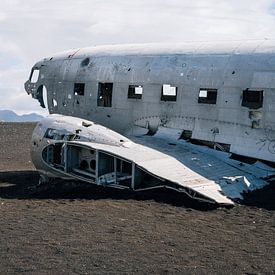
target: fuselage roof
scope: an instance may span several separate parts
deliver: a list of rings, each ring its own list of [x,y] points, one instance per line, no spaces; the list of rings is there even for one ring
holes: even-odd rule
[[[159,43],[137,44],[104,45],[75,49],[57,54],[52,56],[53,59],[80,58],[90,56],[129,56],[148,55],[152,56],[167,55],[180,55],[195,54],[193,55],[218,54],[228,55],[237,54],[244,54],[248,55],[257,54],[275,54],[275,40],[247,40],[245,41],[218,41],[204,42],[206,41],[196,42],[170,43]]]

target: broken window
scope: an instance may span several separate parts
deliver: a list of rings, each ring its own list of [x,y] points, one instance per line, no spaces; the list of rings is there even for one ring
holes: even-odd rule
[[[42,108],[44,108],[48,109],[47,93],[46,87],[44,85],[40,85],[37,90],[37,97],[39,101]]]
[[[82,96],[84,95],[85,87],[85,83],[75,83],[74,86],[74,95],[78,95]]]
[[[128,92],[128,98],[141,99],[142,97],[143,92],[143,88],[142,86],[134,85],[129,85]]]
[[[47,90],[45,86],[43,84],[42,89],[43,102],[45,107],[48,111],[48,105],[47,94]]]
[[[57,129],[48,128],[44,136],[45,138],[49,139],[58,140],[62,140],[64,138],[64,134],[61,134],[60,131],[56,130]]]
[[[216,104],[217,96],[217,89],[209,89],[201,88],[199,92],[198,103],[212,104]]]
[[[250,108],[255,109],[261,108],[263,104],[263,90],[259,91],[246,89],[246,90],[243,91],[242,102],[242,106]]]
[[[48,139],[57,140],[65,140],[70,141],[76,139],[80,139],[81,137],[75,134],[72,134],[64,131],[51,128],[48,128],[45,133],[44,137]]]
[[[112,105],[112,97],[113,83],[99,83],[98,86],[98,96],[97,105],[103,107],[111,107]]]
[[[169,85],[170,84],[164,84],[162,87],[161,101],[176,101],[177,97],[177,87]]]
[[[31,83],[36,83],[38,81],[40,72],[38,69],[33,69],[31,73],[30,79]]]

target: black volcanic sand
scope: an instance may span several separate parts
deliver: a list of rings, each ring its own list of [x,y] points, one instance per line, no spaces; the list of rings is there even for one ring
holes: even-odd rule
[[[57,182],[51,186],[36,187],[38,175],[30,161],[29,150],[30,137],[35,124],[0,123],[0,274],[24,273],[29,274],[86,274],[109,273],[143,273],[238,274],[275,274],[275,190],[274,183],[262,190],[246,195],[245,203],[229,209],[217,208],[195,202],[181,195],[171,192],[164,191],[136,194],[129,192],[71,183]]]

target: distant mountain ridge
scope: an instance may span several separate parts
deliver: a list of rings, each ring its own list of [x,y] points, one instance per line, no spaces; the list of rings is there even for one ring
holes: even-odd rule
[[[16,113],[10,110],[0,110],[0,121],[11,122],[32,122],[39,121],[44,117],[35,113],[21,115],[17,115]]]

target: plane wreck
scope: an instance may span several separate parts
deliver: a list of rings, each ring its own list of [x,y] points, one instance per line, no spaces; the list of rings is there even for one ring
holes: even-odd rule
[[[239,168],[239,163],[233,160],[229,163],[222,161],[212,160],[207,157],[207,153],[202,154],[186,145],[178,146],[176,155],[162,152],[160,148],[156,149],[142,144],[138,144],[123,136],[105,127],[83,119],[59,115],[51,115],[38,123],[33,133],[32,142],[32,160],[41,175],[41,181],[47,181],[52,178],[73,179],[94,184],[137,191],[142,191],[157,188],[167,188],[182,192],[197,200],[228,205],[234,204],[229,198],[237,195],[229,189],[234,186],[242,189],[244,185],[253,189],[266,184],[261,178],[270,176],[272,171],[262,167],[255,168],[253,173],[250,166]],[[164,148],[161,140],[153,139],[154,144]],[[193,156],[190,160],[190,151]],[[185,161],[181,161],[180,155]],[[185,162],[189,159],[189,164]],[[223,193],[227,193],[228,197]]]
[[[26,91],[39,101],[41,106],[49,109],[50,116],[40,122],[34,131],[32,142],[32,159],[44,181],[57,177],[119,188],[125,188],[137,191],[163,187],[179,191],[199,200],[225,204],[233,204],[231,199],[242,198],[242,192],[259,188],[267,184],[266,180],[274,176],[275,148],[275,46],[269,40],[259,42],[209,43],[185,43],[177,45],[153,45],[103,46],[71,51],[43,59],[34,65],[29,79],[25,84]],[[254,160],[249,164],[231,158],[232,154]],[[186,140],[212,147],[213,149],[186,142]]]

